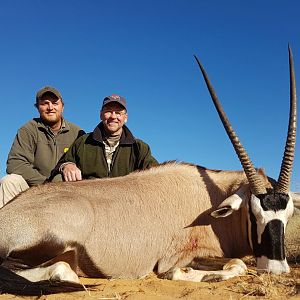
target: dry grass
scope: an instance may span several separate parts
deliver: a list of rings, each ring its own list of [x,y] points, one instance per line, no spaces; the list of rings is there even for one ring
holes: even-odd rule
[[[300,264],[300,211],[299,209],[295,209],[295,211],[294,215],[289,222],[287,228],[285,237],[286,255],[290,263],[296,263]]]
[[[240,277],[239,281],[234,284],[233,286],[228,288],[230,290],[236,293],[245,295],[241,299],[247,296],[262,297],[262,298],[273,299],[279,298],[282,299],[285,297],[289,297],[297,295],[299,292],[299,285],[300,283],[298,277],[299,277],[299,273],[292,272],[292,274],[286,275],[280,275],[262,274],[258,276],[255,271],[250,270],[248,274],[244,276]]]

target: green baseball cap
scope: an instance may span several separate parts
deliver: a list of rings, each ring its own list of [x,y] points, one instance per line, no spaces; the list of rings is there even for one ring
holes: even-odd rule
[[[63,101],[62,97],[59,91],[56,89],[50,86],[46,86],[44,87],[37,92],[36,97],[36,102],[37,104],[40,99],[41,101],[42,96],[46,93],[51,93],[55,95],[59,100],[60,98],[62,102]]]

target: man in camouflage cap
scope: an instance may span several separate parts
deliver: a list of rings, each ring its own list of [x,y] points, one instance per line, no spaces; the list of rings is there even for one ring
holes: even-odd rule
[[[104,98],[100,112],[100,117],[101,121],[96,127],[93,132],[86,134],[76,140],[64,157],[59,162],[53,175],[58,172],[62,174],[65,181],[75,181],[85,179],[124,176],[136,170],[145,169],[158,164],[156,160],[152,155],[149,145],[139,139],[135,138],[129,129],[125,124],[128,120],[127,105],[124,97],[114,94]]]

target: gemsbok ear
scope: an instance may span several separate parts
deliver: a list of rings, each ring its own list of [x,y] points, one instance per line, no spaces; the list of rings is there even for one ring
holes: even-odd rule
[[[230,215],[231,215],[234,210],[229,206],[225,206],[227,207],[223,207],[216,210],[211,213],[211,216],[215,218],[226,217]]]
[[[244,200],[245,198],[245,188],[241,188],[234,194],[225,199],[218,207],[218,208],[211,213],[211,216],[215,218],[226,217],[230,215],[235,211],[238,211],[244,204],[243,198]]]

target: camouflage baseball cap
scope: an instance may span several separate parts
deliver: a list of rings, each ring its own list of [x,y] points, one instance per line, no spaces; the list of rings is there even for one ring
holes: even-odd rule
[[[126,110],[127,109],[126,106],[126,99],[124,97],[114,94],[113,94],[110,96],[105,97],[103,101],[102,108],[103,110],[103,107],[107,104],[112,102],[116,102],[123,106]]]

